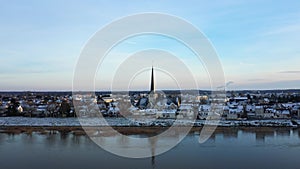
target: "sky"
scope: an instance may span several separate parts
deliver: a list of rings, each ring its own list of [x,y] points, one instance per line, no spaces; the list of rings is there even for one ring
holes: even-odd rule
[[[72,82],[75,67],[82,50],[90,38],[98,31],[106,25],[117,19],[134,14],[148,12],[156,12],[168,14],[180,17],[197,27],[209,40],[216,50],[223,69],[225,79],[229,90],[255,89],[277,89],[300,88],[300,47],[300,1],[294,0],[263,1],[259,0],[245,1],[241,0],[209,1],[194,0],[188,1],[176,1],[172,0],[156,1],[121,0],[101,1],[66,1],[62,0],[40,1],[35,0],[21,1],[9,1],[1,0],[0,10],[0,90],[72,90]],[[112,69],[116,69],[123,57],[141,50],[153,48],[167,50],[183,61],[190,69],[196,80],[200,89],[210,89],[209,78],[202,63],[194,59],[193,53],[167,37],[149,36],[134,37],[123,42],[114,48],[100,67],[96,75],[95,85],[97,90],[107,90],[111,85],[111,79],[115,76]],[[151,66],[149,62],[149,67],[145,67],[146,73],[140,73],[138,77],[132,80],[133,85],[128,88],[147,88],[149,73]],[[164,80],[160,81],[159,88],[171,89],[176,85],[170,76],[163,79],[163,74],[158,71],[157,76]],[[145,61],[150,62],[151,58],[145,57]],[[159,61],[155,60],[153,64],[158,66]],[[192,88],[188,84],[185,88]],[[127,88],[129,84],[124,84]],[[122,89],[122,84],[118,88]]]

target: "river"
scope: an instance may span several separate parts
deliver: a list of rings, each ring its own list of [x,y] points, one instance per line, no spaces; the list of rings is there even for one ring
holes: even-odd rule
[[[35,132],[28,134],[24,133],[16,134],[0,133],[0,169],[18,168],[23,169],[83,169],[118,168],[122,169],[159,168],[171,168],[175,169],[180,168],[187,168],[191,169],[196,168],[214,169],[239,168],[266,168],[279,169],[300,168],[300,129],[280,128],[270,128],[266,130],[262,130],[258,128],[247,129],[239,128],[231,128],[229,129],[220,129],[214,133],[211,138],[201,145],[198,141],[199,132],[194,132],[190,134],[180,143],[174,148],[167,152],[152,158],[133,159],[121,157],[107,152],[99,147],[85,135],[79,136],[73,134],[54,131],[47,132],[42,134]],[[139,137],[138,134],[133,137]],[[111,137],[111,139],[120,139]]]

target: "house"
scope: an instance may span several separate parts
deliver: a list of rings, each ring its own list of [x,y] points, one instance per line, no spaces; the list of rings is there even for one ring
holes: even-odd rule
[[[178,115],[177,117],[179,118],[183,118],[187,117],[191,119],[194,117],[194,113],[193,109],[192,104],[181,104],[179,108]]]
[[[264,113],[263,118],[275,118],[276,114],[275,115],[276,111],[274,108],[266,108]]]
[[[300,106],[299,105],[295,105],[290,109],[291,111],[291,116],[294,117],[298,118],[299,116],[298,117],[298,112],[300,108]]]
[[[115,106],[112,106],[108,109],[107,114],[108,112],[108,116],[114,116],[118,117],[120,113],[119,108]]]
[[[235,97],[232,99],[236,102],[247,102],[248,100],[248,98],[246,97]]]
[[[172,109],[167,110],[166,108],[166,110],[158,111],[156,113],[156,118],[176,118],[176,110]]]
[[[290,118],[291,117],[291,113],[289,109],[279,108],[281,109],[276,109],[276,117],[279,118]]]
[[[198,108],[198,114],[197,118],[200,119],[204,120],[205,119],[206,119],[211,109],[211,106],[209,105],[200,105]]]
[[[252,105],[246,105],[245,109],[247,113],[248,112],[253,112],[251,113],[255,112],[256,106]]]
[[[234,120],[238,119],[238,114],[236,113],[228,113],[226,117],[227,120]]]
[[[258,118],[263,118],[264,116],[264,110],[263,106],[255,106],[255,116]]]

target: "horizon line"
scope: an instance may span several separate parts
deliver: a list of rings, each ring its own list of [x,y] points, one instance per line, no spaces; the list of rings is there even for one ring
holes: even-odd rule
[[[147,90],[118,90],[114,91],[108,90],[96,90],[92,91],[84,90],[78,90],[74,91],[70,90],[0,90],[0,92],[140,92],[149,91]],[[267,91],[278,90],[276,91],[285,90],[283,91],[292,90],[300,90],[300,88],[280,88],[276,89],[272,88],[274,89],[238,89],[232,90],[234,89],[226,90],[224,91]],[[215,91],[217,90],[207,89],[181,89],[183,90],[175,89],[160,89],[156,91],[185,91],[190,90],[207,91]]]

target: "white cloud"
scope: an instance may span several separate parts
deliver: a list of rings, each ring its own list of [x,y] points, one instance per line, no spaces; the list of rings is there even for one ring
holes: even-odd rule
[[[281,71],[278,73],[282,73],[293,74],[299,74],[300,72],[300,71],[294,70],[292,71]]]

